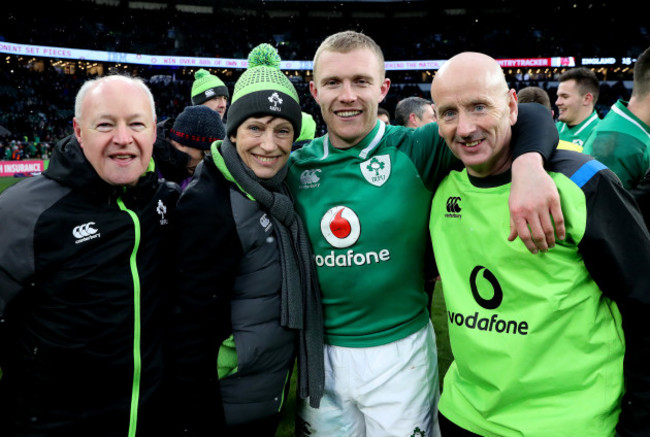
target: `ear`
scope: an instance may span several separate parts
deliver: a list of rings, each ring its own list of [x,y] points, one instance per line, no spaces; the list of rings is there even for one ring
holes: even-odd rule
[[[314,81],[310,81],[309,84],[309,89],[312,96],[319,105],[320,103],[318,96],[318,90],[316,85]]]
[[[230,135],[229,137],[230,141],[232,144],[236,144],[236,139],[235,135]]]
[[[418,119],[415,113],[410,113],[409,116],[409,124],[417,126],[418,120]]]
[[[391,80],[388,78],[384,78],[382,83],[380,86],[380,94],[379,98],[378,103],[383,101],[387,94],[389,90],[391,84]]]
[[[81,127],[79,122],[76,117],[74,118],[73,119],[73,128],[75,136],[78,142],[83,149],[83,144],[81,134]]]
[[[588,93],[583,97],[583,101],[586,107],[587,106],[593,105],[593,102],[594,98],[592,93]]]
[[[509,96],[508,97],[509,116],[511,125],[513,125],[516,123],[518,116],[518,100],[516,92],[513,88],[508,91]]]

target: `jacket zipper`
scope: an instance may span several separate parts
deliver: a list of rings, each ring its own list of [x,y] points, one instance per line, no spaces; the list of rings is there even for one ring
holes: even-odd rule
[[[128,437],[135,437],[137,426],[139,398],[140,392],[141,369],[142,365],[141,360],[141,327],[140,282],[136,258],[140,243],[141,235],[140,223],[137,215],[126,207],[121,197],[118,197],[117,202],[121,210],[128,213],[133,221],[135,237],[133,250],[130,257],[130,269],[132,274],[134,295],[134,319],[133,350],[134,368],[130,412],[130,417]]]

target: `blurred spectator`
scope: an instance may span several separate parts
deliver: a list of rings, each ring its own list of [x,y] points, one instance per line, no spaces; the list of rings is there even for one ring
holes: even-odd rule
[[[153,156],[159,176],[176,183],[184,190],[191,180],[197,165],[202,161],[204,154],[208,152],[213,141],[225,139],[225,127],[218,113],[206,106],[187,106],[176,119],[168,119],[158,124],[156,141],[154,145]]]
[[[650,167],[650,47],[638,57],[634,70],[634,80],[632,93],[629,103],[619,99],[599,124],[586,144],[584,151],[593,156],[612,170],[620,179],[624,187],[628,189],[635,189]],[[640,194],[636,197],[650,195],[650,192]]]
[[[520,89],[517,96],[519,103],[528,103],[532,102],[541,104],[549,109],[552,117],[554,116],[554,112],[551,106],[549,95],[544,89],[534,86],[530,86]],[[561,139],[557,147],[561,149],[573,150],[577,152],[583,152],[583,147],[577,144]]]
[[[599,81],[595,73],[587,67],[576,67],[568,70],[560,75],[556,103],[558,110],[558,120],[556,124],[561,139],[583,146],[600,120],[595,107],[599,97]]]
[[[316,123],[312,115],[303,111],[302,112],[302,122],[301,129],[300,133],[298,137],[293,143],[292,147],[292,151],[294,151],[306,144],[316,137]]]
[[[430,101],[420,97],[411,96],[404,99],[400,100],[396,106],[395,113],[395,124],[409,127],[416,128],[425,124],[436,121],[436,119],[432,104]]]
[[[390,125],[390,114],[388,110],[382,107],[378,107],[377,110],[377,116],[379,120],[383,121],[386,125]]]
[[[223,81],[216,76],[211,74],[206,69],[198,69],[195,74],[195,80],[193,83],[191,93],[191,100],[193,105],[204,105],[217,112],[218,112],[223,121],[225,115],[229,96],[229,91]]]

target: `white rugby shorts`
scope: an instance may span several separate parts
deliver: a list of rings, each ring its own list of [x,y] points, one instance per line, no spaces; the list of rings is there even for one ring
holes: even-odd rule
[[[325,383],[324,394],[319,408],[310,408],[308,399],[299,403],[296,435],[307,435],[313,437],[390,437],[439,437],[438,413],[439,387],[437,352],[433,327],[430,321],[424,328],[406,338],[384,345],[365,348],[355,348],[325,345]]]

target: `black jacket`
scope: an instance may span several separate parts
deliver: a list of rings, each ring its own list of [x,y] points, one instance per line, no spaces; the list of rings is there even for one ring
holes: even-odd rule
[[[138,436],[161,435],[155,428],[161,423],[159,408],[163,370],[162,326],[165,313],[163,287],[166,283],[165,248],[173,221],[172,217],[179,191],[177,185],[160,182],[153,172],[147,172],[134,187],[115,187],[102,181],[84,156],[75,137],[71,136],[57,144],[49,167],[42,175],[22,181],[0,195],[0,239],[3,243],[0,260],[0,366],[4,374],[0,382],[0,433],[4,436],[42,435],[53,436],[126,436],[137,420]]]
[[[174,398],[181,403],[175,410],[182,411],[183,429],[191,429],[190,435],[214,435],[223,420],[222,400],[226,423],[233,425],[264,418],[278,412],[282,406],[284,390],[295,360],[297,332],[280,326],[280,292],[282,285],[282,274],[277,239],[268,214],[233,183],[219,155],[216,164],[210,154],[198,166],[193,180],[183,193],[178,203],[178,268],[175,303],[175,354],[177,358],[177,392]],[[237,356],[237,371],[219,381],[217,374],[217,355],[223,340],[233,334]]]

